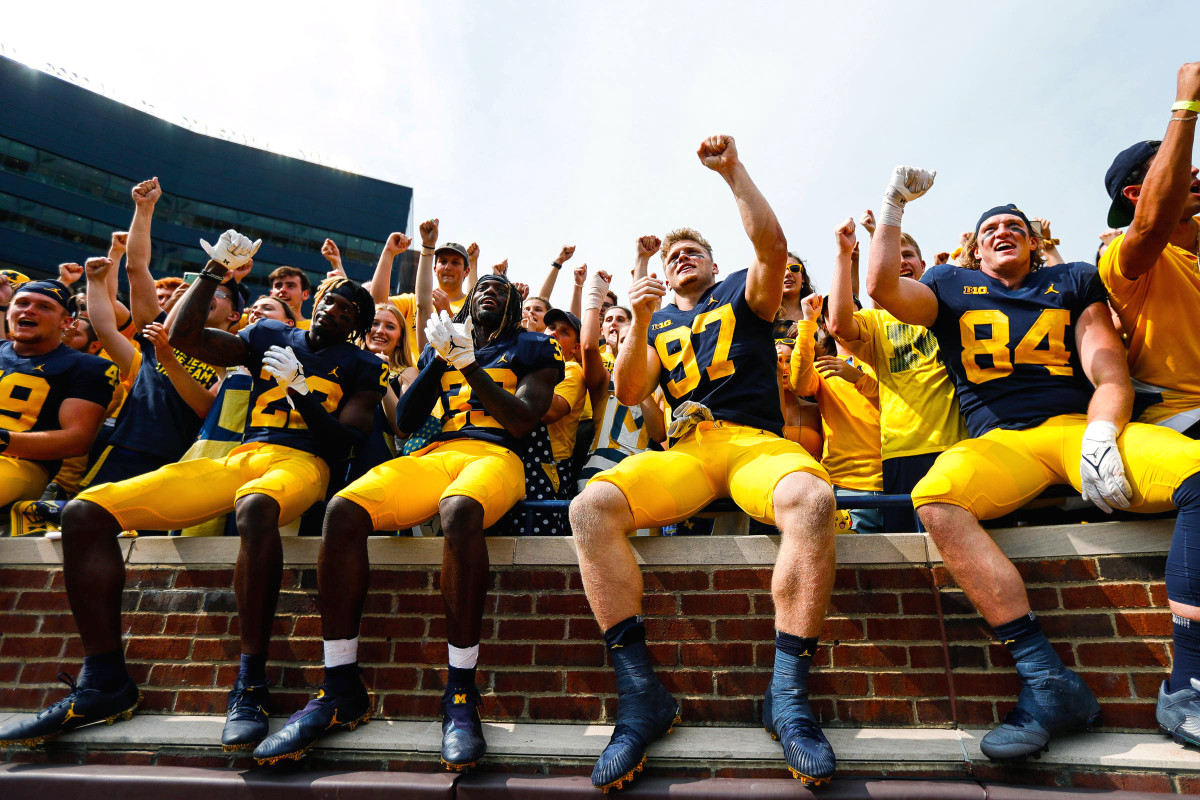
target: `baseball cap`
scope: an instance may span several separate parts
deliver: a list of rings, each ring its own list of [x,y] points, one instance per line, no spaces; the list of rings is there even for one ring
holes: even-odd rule
[[[1123,189],[1132,184],[1131,175],[1157,153],[1161,144],[1161,140],[1145,140],[1128,147],[1117,155],[1105,175],[1105,187],[1112,201],[1107,218],[1108,225],[1113,228],[1125,227],[1132,222],[1134,215],[1134,205],[1122,193]]]
[[[581,330],[581,323],[578,317],[571,313],[562,309],[555,308],[547,311],[543,318],[543,325],[549,327],[552,323],[566,321],[574,330],[578,336]]]
[[[434,257],[445,250],[459,255],[463,258],[464,266],[469,266],[470,261],[466,247],[461,244],[454,242],[448,242],[438,247],[434,252]]]

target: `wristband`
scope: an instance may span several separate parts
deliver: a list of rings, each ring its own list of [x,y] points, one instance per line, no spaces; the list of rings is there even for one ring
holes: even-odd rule
[[[1172,111],[1190,111],[1200,114],[1200,101],[1196,100],[1179,100],[1174,103],[1171,108]]]
[[[422,254],[426,254],[433,255],[436,251],[434,246],[422,245]]]
[[[553,261],[555,262],[552,262],[552,268],[556,269],[560,269],[563,265],[557,261]]]
[[[215,271],[211,271],[206,267],[197,274],[200,279],[208,280],[218,284],[223,282],[227,273],[218,275]]]
[[[1181,122],[1193,122],[1200,118],[1200,114],[1193,114],[1195,115],[1184,117],[1171,117],[1168,121],[1169,123],[1178,121]]]
[[[0,428],[0,453],[2,453],[6,450],[10,443],[11,434],[9,430]]]

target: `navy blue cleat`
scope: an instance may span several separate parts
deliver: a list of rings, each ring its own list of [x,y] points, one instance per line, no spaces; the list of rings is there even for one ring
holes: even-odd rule
[[[344,694],[335,694],[323,686],[318,693],[303,709],[292,716],[282,729],[262,741],[253,751],[253,758],[261,765],[274,764],[282,760],[299,760],[323,735],[340,730],[352,731],[360,724],[367,722],[371,714],[371,699],[360,678],[352,691]]]
[[[268,729],[268,720],[271,706],[268,681],[248,683],[239,678],[234,687],[228,694],[226,723],[223,729],[221,742],[226,752],[242,750],[252,748],[267,737]]]
[[[1025,684],[1013,709],[1006,715],[1002,724],[985,735],[979,744],[983,754],[993,761],[1006,761],[1031,756],[1040,757],[1040,753],[1046,751],[1051,738],[1067,733],[1086,730],[1100,718],[1100,706],[1093,693],[1076,673],[1062,666],[1049,671],[1024,667],[1019,661],[1017,667]]]
[[[806,685],[802,682],[795,686],[781,688],[773,680],[766,691],[763,707],[763,725],[772,738],[781,742],[788,768],[794,778],[799,779],[804,786],[818,786],[830,780],[836,768],[836,759],[832,748],[819,726],[809,703]]]
[[[591,778],[593,785],[606,793],[613,788],[620,789],[643,769],[649,744],[672,731],[675,724],[680,723],[680,706],[652,672],[648,671],[636,674],[617,672],[618,708],[615,728],[608,744],[595,765]]]
[[[1200,680],[1191,677],[1189,685],[1173,693],[1167,693],[1168,684],[1165,680],[1160,689],[1156,710],[1156,718],[1160,731],[1169,736],[1178,743],[1187,745],[1200,746]]]
[[[448,687],[442,699],[442,733],[441,762],[450,771],[461,772],[474,766],[486,753],[486,744],[478,711],[482,699],[474,686],[467,688]]]
[[[74,678],[64,672],[57,677],[71,688],[66,697],[39,713],[36,717],[23,719],[0,728],[0,748],[17,746],[36,747],[56,736],[87,726],[103,722],[110,725],[119,720],[129,719],[142,699],[141,693],[131,679],[126,679],[123,685],[112,691],[106,691],[77,684]]]

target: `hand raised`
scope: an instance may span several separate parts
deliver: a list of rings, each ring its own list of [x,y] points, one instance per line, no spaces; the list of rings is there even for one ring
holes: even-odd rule
[[[576,245],[563,245],[556,260],[556,263],[563,265],[573,256],[576,249]]]
[[[629,296],[630,307],[635,317],[640,320],[648,320],[660,307],[667,290],[667,285],[652,274],[635,281],[630,289]]]
[[[152,209],[154,205],[162,195],[162,190],[157,178],[155,177],[139,183],[132,188],[132,196],[136,206],[141,207],[146,206]]]
[[[648,259],[655,254],[661,249],[661,242],[660,238],[654,235],[646,235],[638,238],[637,243],[637,257],[640,259]]]
[[[857,244],[857,238],[855,234],[855,224],[852,218],[847,217],[835,231],[835,237],[839,253],[844,254],[852,252]]]
[[[1177,86],[1177,100],[1196,101],[1200,100],[1200,62],[1190,62],[1182,65],[1178,71]]]
[[[915,167],[897,166],[893,170],[888,189],[889,193],[902,204],[922,196],[932,187],[937,171],[929,171]]]
[[[803,298],[801,305],[801,311],[803,320],[816,320],[820,315],[823,304],[823,297],[818,293],[813,293]]]
[[[698,156],[704,166],[719,173],[725,173],[734,167],[738,162],[738,155],[734,138],[728,135],[718,135],[709,137],[703,141],[697,151]]]
[[[874,234],[876,227],[876,221],[874,212],[870,209],[866,209],[860,216],[859,223],[867,232],[870,237]]]
[[[517,291],[523,303],[528,298],[530,290],[528,284],[514,281],[513,286]]]
[[[574,268],[573,272],[574,282],[576,286],[583,286],[588,274],[588,268],[586,263],[582,263],[579,267]]]
[[[412,238],[401,232],[393,232],[389,236],[385,243],[384,250],[393,257],[406,251],[411,246]]]
[[[335,268],[341,269],[341,262],[340,249],[332,239],[326,238],[323,243],[320,250],[322,256]]]
[[[439,219],[434,218],[421,223],[419,227],[419,232],[424,247],[434,247],[437,241],[439,226]]]
[[[74,262],[67,262],[58,265],[58,280],[68,287],[84,275],[84,267]],[[112,262],[106,258],[93,258],[88,260],[88,263],[95,261],[107,261],[110,268]]]
[[[252,242],[245,236],[230,228],[222,234],[215,246],[201,238],[200,243],[210,259],[231,270],[235,270],[253,257],[261,245],[261,239]]]
[[[122,254],[127,250],[129,232],[114,232],[111,234],[110,247],[110,251],[117,255]]]
[[[89,280],[103,280],[115,263],[107,257],[95,257],[87,259],[83,267],[73,263],[59,265],[60,281],[64,272],[68,267],[73,274],[72,283],[85,273]],[[63,282],[69,285],[67,281]]]
[[[478,263],[480,251],[479,245],[473,241],[467,248],[468,259],[470,264],[474,265]]]
[[[508,260],[506,259],[493,266],[492,270],[493,274],[502,275],[506,276],[508,269]]]

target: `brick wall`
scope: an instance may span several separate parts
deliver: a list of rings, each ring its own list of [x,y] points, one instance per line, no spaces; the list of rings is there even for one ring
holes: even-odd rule
[[[894,565],[840,568],[812,686],[815,707],[826,725],[948,725],[987,726],[1002,717],[1018,691],[1011,660],[940,566]],[[1139,730],[1153,728],[1153,702],[1169,661],[1170,619],[1162,580],[1163,554],[1018,561],[1035,609],[1065,662],[1079,670],[1102,701],[1106,726]],[[611,720],[615,709],[615,686],[575,568],[505,566],[493,570],[481,651],[486,719],[539,721]],[[757,724],[773,657],[769,568],[678,566],[646,570],[646,609],[652,653],[665,684],[683,701],[685,724]],[[223,714],[226,691],[235,678],[238,647],[231,567],[130,567],[124,601],[129,663],[145,694],[145,711]],[[437,569],[400,566],[374,570],[359,654],[383,717],[430,718],[438,708],[446,653]],[[76,671],[81,654],[63,589],[61,568],[50,565],[0,568],[0,709],[34,710],[60,695],[59,670]],[[301,707],[320,678],[321,645],[314,569],[286,569],[269,672],[276,680],[276,713]],[[944,643],[932,586],[936,582],[947,637]]]

